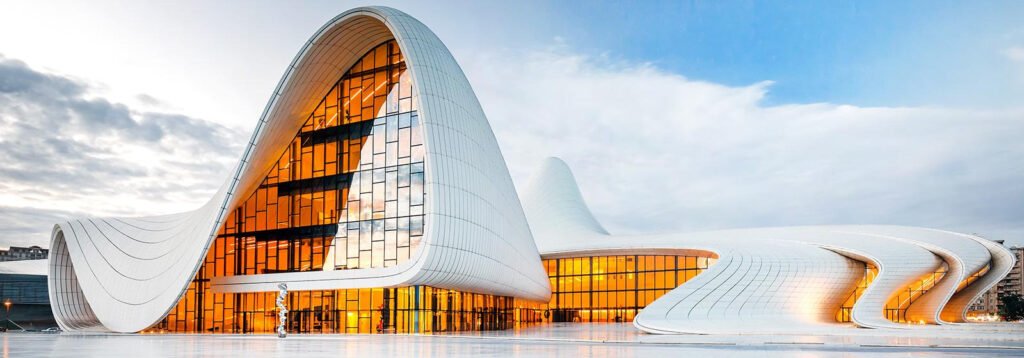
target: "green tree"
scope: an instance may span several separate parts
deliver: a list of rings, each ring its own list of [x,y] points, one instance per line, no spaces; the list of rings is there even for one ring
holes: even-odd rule
[[[1024,298],[1019,294],[1008,294],[999,296],[1001,305],[999,313],[1005,321],[1016,321],[1024,319]]]

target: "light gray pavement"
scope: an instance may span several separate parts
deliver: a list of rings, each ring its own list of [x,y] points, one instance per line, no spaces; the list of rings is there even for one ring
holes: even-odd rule
[[[732,335],[651,335],[640,333],[628,324],[552,324],[517,330],[447,335],[292,335],[283,340],[270,335],[135,335],[14,333],[0,334],[2,357],[259,357],[453,357],[529,357],[544,356],[567,357],[636,357],[663,358],[694,354],[705,356],[740,357],[789,356],[807,357],[832,356],[908,357],[933,356],[1024,356],[1024,335],[970,332],[957,337],[952,335],[940,337],[900,337],[882,334],[875,330],[857,330],[855,335],[836,336]]]

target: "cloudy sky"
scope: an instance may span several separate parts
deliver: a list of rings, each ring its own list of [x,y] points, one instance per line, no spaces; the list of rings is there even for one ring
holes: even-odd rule
[[[535,167],[547,156],[561,156],[573,169],[595,214],[611,232],[633,233],[812,224],[904,224],[960,231],[1024,245],[1024,21],[1024,4],[1017,2],[858,2],[822,4],[730,2],[613,3],[525,1],[523,2],[386,3],[419,18],[441,37],[464,68],[489,117],[518,187],[525,188]],[[184,2],[144,4],[139,2],[5,1],[0,6],[0,222],[0,245],[46,244],[52,223],[73,215],[151,215],[191,209],[203,203],[227,175],[286,65],[309,36],[329,18],[362,2]]]

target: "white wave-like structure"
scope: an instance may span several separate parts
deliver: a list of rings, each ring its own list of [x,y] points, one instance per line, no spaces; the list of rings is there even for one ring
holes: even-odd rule
[[[257,186],[294,137],[310,113],[339,77],[374,46],[393,39],[402,50],[417,93],[426,149],[425,170],[425,230],[423,246],[401,265],[381,268],[228,277],[214,283],[221,292],[274,291],[278,282],[287,282],[291,290],[422,285],[542,301],[550,297],[550,287],[509,173],[489,124],[463,72],[442,42],[421,22],[397,10],[384,7],[364,7],[345,12],[327,23],[307,42],[286,71],[262,115],[233,175],[207,204],[194,212],[150,218],[92,218],[71,220],[54,226],[51,243],[50,296],[57,322],[67,331],[138,332],[161,320],[180,298],[199,268],[216,233],[230,209],[239,205]]]
[[[896,226],[818,226],[742,229],[676,234],[622,236],[609,234],[592,215],[584,201],[568,166],[560,159],[548,158],[524,193],[524,204],[541,256],[549,258],[634,254],[689,255],[716,257],[718,261],[704,272],[657,299],[641,311],[633,322],[637,328],[652,333],[696,333],[700,334],[737,333],[820,333],[851,328],[836,323],[836,312],[864,276],[865,263],[877,267],[877,274],[853,306],[851,320],[858,327],[896,329],[934,329],[965,322],[968,305],[1008,273],[1015,260],[1012,254],[1002,246],[976,236],[924,228]],[[944,264],[949,267],[945,275],[906,309],[906,320],[915,324],[896,323],[885,316],[885,305],[891,298],[939,269]]]
[[[636,315],[634,326],[650,333],[811,333],[852,328],[836,323],[835,313],[865,276],[865,267],[875,267],[877,274],[853,305],[850,320],[859,327],[893,329],[943,328],[964,322],[968,305],[1008,273],[1016,258],[1001,246],[975,236],[922,228],[891,226],[831,226],[747,229],[678,234],[622,236],[608,233],[590,212],[567,165],[557,158],[547,160],[520,201],[488,121],[463,72],[442,42],[422,23],[395,9],[368,6],[346,12],[329,21],[308,41],[284,73],[230,177],[207,203],[193,212],[146,218],[83,218],[60,223],[53,227],[49,268],[49,292],[56,321],[67,331],[139,332],[161,321],[183,296],[229,212],[245,201],[281,156],[323,95],[370,49],[393,39],[404,55],[418,101],[425,150],[425,219],[422,245],[406,261],[389,267],[213,277],[210,284],[215,293],[274,291],[283,282],[293,291],[408,286],[418,285],[546,302],[553,291],[541,259],[614,255],[682,255],[715,257],[716,263],[697,276],[658,298]],[[897,323],[885,316],[886,304],[896,295],[942,267],[944,275],[906,309],[906,320],[923,324]]]

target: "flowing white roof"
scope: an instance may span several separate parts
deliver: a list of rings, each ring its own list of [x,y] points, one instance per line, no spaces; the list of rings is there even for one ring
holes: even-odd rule
[[[760,228],[669,234],[632,235],[611,235],[596,221],[584,202],[569,168],[560,159],[552,158],[545,161],[524,195],[524,205],[542,256],[549,258],[618,254],[677,254],[713,256],[719,259],[708,270],[656,300],[641,311],[633,323],[639,328],[652,333],[809,333],[848,328],[835,322],[835,313],[864,275],[864,262],[878,267],[878,274],[853,307],[852,322],[861,327],[906,329],[927,327],[895,323],[884,316],[886,303],[893,297],[937,270],[945,262],[949,268],[944,277],[908,307],[907,320],[917,323],[946,324],[964,322],[967,305],[1006,275],[1014,260],[1009,250],[976,236],[916,227],[869,225],[847,225]],[[963,281],[987,267],[991,269],[971,284],[957,291]]]

